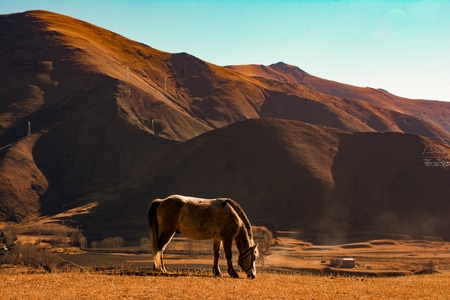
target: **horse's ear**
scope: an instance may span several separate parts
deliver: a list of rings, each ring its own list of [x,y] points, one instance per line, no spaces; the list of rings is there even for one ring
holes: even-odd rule
[[[259,243],[257,243],[257,244],[253,246],[253,251],[255,256],[258,257],[259,257],[259,251],[257,247],[258,247]]]

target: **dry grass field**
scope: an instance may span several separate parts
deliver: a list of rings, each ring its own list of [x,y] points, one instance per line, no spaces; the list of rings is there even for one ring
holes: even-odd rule
[[[266,273],[258,274],[256,280],[223,278],[217,278],[210,276],[181,276],[175,277],[107,275],[88,272],[49,273],[41,274],[26,274],[11,270],[0,273],[2,299],[370,299],[449,299],[450,281],[450,274],[441,274],[397,277],[393,278],[386,277],[378,278],[347,276],[287,275]]]
[[[257,261],[258,274],[255,280],[244,279],[244,274],[240,273],[241,279],[231,279],[226,273],[221,279],[211,276],[212,257],[210,241],[192,243],[181,237],[177,237],[170,243],[165,256],[167,266],[172,276],[159,276],[151,271],[152,255],[138,247],[123,247],[114,251],[106,249],[81,249],[64,244],[61,234],[63,228],[50,224],[39,226],[40,237],[35,235],[30,227],[16,228],[19,241],[36,245],[36,240],[51,253],[61,258],[64,263],[48,272],[42,267],[14,266],[10,264],[0,265],[0,283],[2,299],[214,299],[403,299],[449,299],[450,281],[450,243],[441,241],[409,240],[392,240],[388,239],[336,245],[315,245],[295,238],[295,233],[280,232],[276,244],[262,252],[263,259]],[[350,257],[356,259],[356,266],[352,268],[330,267],[331,259]],[[54,239],[61,244],[55,247],[42,241]],[[220,264],[224,272],[226,263],[222,257]],[[44,235],[53,232],[53,236]],[[234,262],[237,256],[234,252]]]

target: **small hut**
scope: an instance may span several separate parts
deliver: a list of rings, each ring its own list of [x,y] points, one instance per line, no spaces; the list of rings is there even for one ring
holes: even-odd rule
[[[356,260],[353,258],[343,258],[341,263],[341,267],[344,268],[354,268],[356,265]]]
[[[341,265],[341,259],[330,259],[330,267],[340,267]]]

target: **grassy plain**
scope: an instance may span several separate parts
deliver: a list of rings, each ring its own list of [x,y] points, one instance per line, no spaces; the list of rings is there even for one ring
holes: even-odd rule
[[[343,276],[291,275],[261,273],[255,280],[243,279],[232,279],[227,277],[217,278],[210,276],[181,276],[175,277],[107,275],[88,272],[77,272],[33,274],[15,273],[10,271],[0,273],[2,299],[196,299],[350,299],[449,299],[450,283],[450,274],[440,274],[394,277],[371,278],[367,277]]]
[[[114,252],[101,249],[83,249],[61,245],[55,247],[44,241],[56,239],[60,244],[64,240],[59,227],[50,227],[51,231],[41,228],[37,237],[29,229],[16,231],[20,241],[39,245],[61,258],[64,266],[47,272],[43,269],[9,265],[0,266],[0,288],[2,299],[217,299],[450,299],[450,242],[423,240],[395,240],[387,239],[335,245],[316,245],[302,241],[285,233],[281,233],[275,244],[262,254],[262,260],[257,261],[258,274],[255,280],[244,279],[244,274],[240,273],[241,279],[230,279],[226,273],[225,260],[221,257],[220,264],[225,275],[221,279],[211,276],[212,257],[211,253],[211,241],[193,242],[177,237],[170,243],[165,256],[168,269],[173,271],[172,276],[157,276],[151,271],[152,255],[140,247],[126,247],[118,249]],[[330,259],[353,257],[357,263],[353,269],[333,268],[329,265]],[[52,232],[54,236],[46,236]],[[235,261],[238,253],[234,253]]]

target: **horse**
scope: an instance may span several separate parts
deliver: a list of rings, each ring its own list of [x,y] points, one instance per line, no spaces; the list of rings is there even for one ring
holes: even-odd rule
[[[250,221],[239,204],[233,200],[228,198],[205,199],[178,195],[173,195],[163,199],[156,199],[152,201],[148,213],[148,219],[151,243],[155,270],[162,273],[168,273],[163,261],[163,252],[177,231],[190,239],[198,240],[213,239],[213,251],[214,255],[213,270],[214,275],[220,277],[222,274],[218,264],[220,247],[222,242],[228,268],[228,274],[233,278],[240,278],[232,265],[232,245],[233,239],[239,252],[238,264],[250,279],[254,279],[256,275],[255,261],[258,254],[257,244],[254,243]]]

